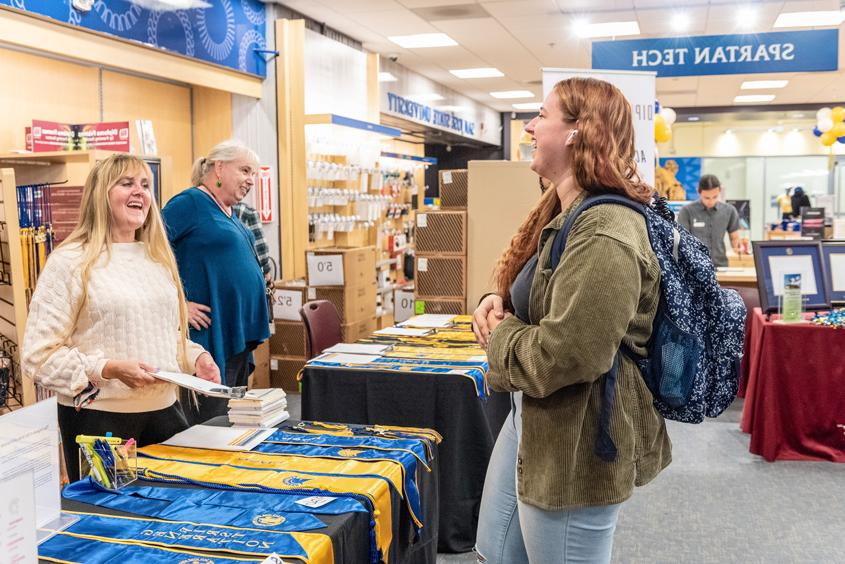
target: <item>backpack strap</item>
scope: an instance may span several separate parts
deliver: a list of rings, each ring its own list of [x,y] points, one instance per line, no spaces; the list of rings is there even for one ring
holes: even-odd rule
[[[608,203],[620,205],[627,207],[636,211],[645,216],[645,205],[618,194],[606,193],[601,193],[596,195],[591,195],[584,199],[578,207],[569,214],[561,228],[555,236],[551,253],[551,261],[550,263],[552,271],[556,269],[560,261],[565,248],[568,236],[575,222],[582,212],[596,205]]]
[[[604,461],[611,462],[615,460],[617,455],[617,448],[610,434],[610,422],[614,401],[617,376],[620,365],[620,354],[617,350],[611,369],[606,373],[602,398],[598,435],[594,447],[595,454]],[[569,214],[563,225],[556,235],[552,246],[550,266],[554,271],[559,264],[566,245],[567,238],[575,222],[581,213],[594,206],[602,204],[615,204],[624,206],[634,210],[645,216],[645,205],[618,194],[603,193],[586,197],[579,206]]]

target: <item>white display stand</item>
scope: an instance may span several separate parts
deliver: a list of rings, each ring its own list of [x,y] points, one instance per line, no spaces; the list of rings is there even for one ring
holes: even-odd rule
[[[0,482],[6,482],[24,475],[31,475],[35,523],[39,543],[76,521],[76,517],[61,515],[58,417],[56,397],[51,398],[0,416]]]

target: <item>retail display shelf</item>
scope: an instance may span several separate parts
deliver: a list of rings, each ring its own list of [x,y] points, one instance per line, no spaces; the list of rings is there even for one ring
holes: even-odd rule
[[[401,129],[385,126],[379,124],[351,118],[334,114],[311,114],[305,116],[305,125],[333,125],[351,128],[375,134],[384,137],[397,138],[401,136]]]

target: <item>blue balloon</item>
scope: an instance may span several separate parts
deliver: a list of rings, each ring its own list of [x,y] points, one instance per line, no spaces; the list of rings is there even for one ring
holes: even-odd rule
[[[658,114],[660,113],[660,105],[659,101],[656,100],[655,103],[655,113]]]
[[[839,143],[841,143],[845,144],[845,136],[842,136],[836,139]]]
[[[822,135],[822,131],[817,127],[814,127],[812,131],[813,133],[816,137],[820,137]]]

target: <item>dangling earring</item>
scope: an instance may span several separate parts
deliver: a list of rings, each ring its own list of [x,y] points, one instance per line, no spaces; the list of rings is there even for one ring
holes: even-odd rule
[[[218,178],[216,181],[216,187],[218,188],[222,187],[222,181]]]

